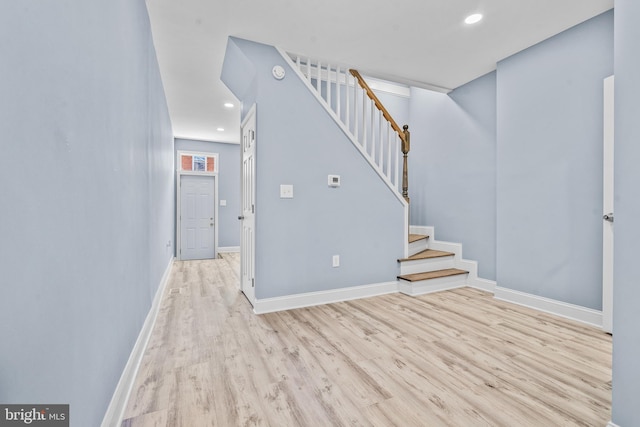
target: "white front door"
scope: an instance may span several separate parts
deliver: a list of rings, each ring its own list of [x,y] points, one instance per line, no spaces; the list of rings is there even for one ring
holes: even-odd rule
[[[215,258],[215,176],[180,175],[180,250],[179,259],[184,260],[207,259]]]
[[[613,267],[614,252],[613,248],[614,232],[614,153],[614,75],[604,79],[604,119],[603,128],[604,132],[603,169],[603,301],[602,305],[603,321],[603,329],[608,333],[613,333],[613,288],[614,284]]]
[[[255,299],[255,178],[256,117],[256,106],[254,105],[245,118],[241,127],[242,157],[242,181],[241,185],[242,191],[242,214],[240,218],[242,221],[241,252],[241,289],[251,303],[253,304]]]

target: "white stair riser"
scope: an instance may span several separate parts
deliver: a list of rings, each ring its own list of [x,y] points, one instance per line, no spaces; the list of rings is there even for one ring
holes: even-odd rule
[[[398,280],[398,288],[400,292],[412,296],[420,295],[467,286],[466,279],[466,274],[464,275],[458,275],[426,280],[415,282],[409,282],[401,280]]]
[[[442,251],[451,252],[455,254],[456,258],[462,258],[462,245],[457,243],[453,243],[441,241],[429,241],[429,249]]]
[[[455,261],[453,256],[446,256],[448,257],[443,257],[401,262],[400,271],[401,275],[435,271],[444,269],[455,268]]]
[[[409,255],[410,256],[414,255],[427,249],[428,249],[428,243],[429,239],[428,238],[426,239],[422,239],[411,243],[410,242],[408,247]]]

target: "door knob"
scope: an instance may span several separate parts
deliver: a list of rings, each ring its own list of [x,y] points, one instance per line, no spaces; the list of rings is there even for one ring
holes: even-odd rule
[[[238,216],[238,220],[244,220],[244,216]]]
[[[603,219],[606,221],[610,222],[614,222],[614,217],[613,213],[610,213],[603,215]]]

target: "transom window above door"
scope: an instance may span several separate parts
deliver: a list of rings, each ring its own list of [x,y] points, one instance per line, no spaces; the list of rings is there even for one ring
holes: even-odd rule
[[[206,153],[178,152],[178,171],[185,172],[191,172],[207,174],[214,174],[218,172],[218,154]]]

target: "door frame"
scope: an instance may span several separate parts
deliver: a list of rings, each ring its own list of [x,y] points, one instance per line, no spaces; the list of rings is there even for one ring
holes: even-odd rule
[[[176,160],[177,164],[176,171],[176,251],[175,255],[177,260],[182,260],[182,256],[181,251],[182,247],[181,234],[181,179],[183,175],[211,177],[214,181],[214,260],[218,254],[218,171],[218,161],[219,157],[218,153],[198,152],[181,150],[177,151]],[[180,163],[182,154],[197,156],[214,157],[214,163],[215,167],[213,172],[199,171],[188,171],[182,170]]]
[[[255,247],[256,237],[255,210],[256,200],[255,200],[257,181],[255,174],[257,169],[256,167],[257,141],[257,106],[254,102],[241,123],[240,142],[240,165],[241,217],[240,255],[240,289],[253,306],[256,300],[255,293]],[[252,235],[251,254],[253,268],[252,287],[245,289],[243,276],[246,265],[244,242],[244,207],[245,199],[244,152],[244,137],[245,129],[252,119],[254,124],[253,168],[253,194],[254,198],[253,203],[254,208],[253,231]]]
[[[604,79],[603,88],[603,109],[604,113],[603,122],[603,214],[614,213],[614,145],[615,141],[614,130],[614,76],[610,76]],[[605,332],[613,333],[613,298],[614,276],[613,266],[614,260],[614,222],[609,222],[602,219],[603,232],[603,266],[602,327]]]

